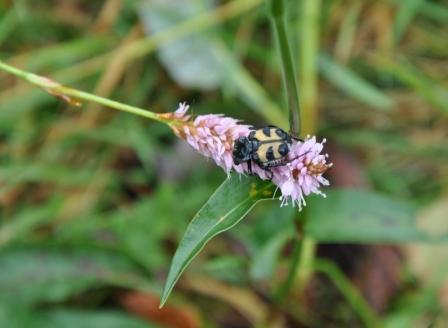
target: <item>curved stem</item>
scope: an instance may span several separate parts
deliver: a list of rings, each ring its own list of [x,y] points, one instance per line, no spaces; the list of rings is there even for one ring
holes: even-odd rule
[[[301,130],[299,96],[297,87],[296,76],[291,53],[291,50],[288,39],[285,20],[285,7],[284,0],[270,0],[270,10],[272,18],[281,58],[284,83],[286,87],[289,113],[290,133],[294,136],[299,138]]]

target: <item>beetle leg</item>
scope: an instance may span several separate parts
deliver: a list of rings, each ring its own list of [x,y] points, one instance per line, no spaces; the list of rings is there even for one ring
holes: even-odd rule
[[[250,160],[249,159],[247,166],[248,164],[248,171],[250,175],[253,175],[252,168],[252,164],[251,166],[252,161]]]
[[[271,180],[272,180],[273,176],[273,172],[268,168],[264,169],[269,173],[268,179]]]

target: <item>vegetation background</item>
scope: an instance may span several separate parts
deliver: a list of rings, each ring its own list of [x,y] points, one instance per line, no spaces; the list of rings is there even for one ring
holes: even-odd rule
[[[448,219],[448,80],[448,4],[442,0],[300,0],[288,2],[288,31],[298,74],[305,130],[328,138],[328,151],[335,167],[328,173],[333,186],[325,199],[311,199],[305,212],[280,207],[277,201],[259,203],[242,223],[211,241],[184,274],[166,306],[159,311],[159,298],[173,254],[190,220],[226,177],[224,173],[173,136],[170,129],[159,123],[85,103],[82,108],[70,106],[0,71],[0,327],[377,327],[445,327],[448,322]],[[175,110],[179,102],[188,101],[194,114],[223,113],[259,127],[271,123],[285,125],[287,118],[280,63],[266,5],[262,0],[160,0],[52,1],[0,0],[0,58],[11,65],[50,77],[73,87],[158,112]],[[306,217],[305,233],[320,245],[316,249],[315,274],[290,286],[281,302],[275,298],[289,268],[296,217]]]

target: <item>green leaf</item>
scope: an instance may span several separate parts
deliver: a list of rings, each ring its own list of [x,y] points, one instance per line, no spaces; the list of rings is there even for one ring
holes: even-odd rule
[[[416,220],[415,211],[412,205],[405,202],[395,200],[370,191],[346,189],[328,191],[326,200],[319,197],[311,197],[306,208],[308,216],[305,231],[310,236],[321,242],[403,242],[429,240],[430,235],[421,228]]]
[[[338,88],[344,91],[349,95],[377,109],[388,110],[393,106],[393,100],[369,82],[348,68],[344,67],[336,62],[329,56],[325,54],[321,54],[319,58],[319,64],[320,70],[323,76]]]
[[[155,324],[149,323],[118,312],[106,311],[90,311],[70,310],[61,309],[57,310],[49,311],[43,313],[40,317],[38,328],[50,327],[71,328],[83,327],[84,328],[118,328],[122,327],[133,328],[148,328],[157,327]]]
[[[166,283],[161,298],[161,307],[165,303],[174,286],[182,273],[193,259],[213,237],[231,228],[241,221],[255,205],[260,200],[272,198],[273,192],[273,185],[269,182],[263,181],[255,177],[245,177],[233,175],[221,185],[199,211],[190,223],[173,258]]]
[[[0,252],[0,302],[9,302],[26,305],[42,301],[61,301],[71,295],[82,292],[93,287],[112,285],[124,287],[132,287],[143,286],[143,279],[135,273],[138,272],[132,264],[124,258],[118,255],[91,250],[87,251],[35,250],[37,249],[14,249]]]
[[[255,280],[259,280],[268,278],[272,277],[278,258],[283,247],[286,243],[293,235],[291,229],[278,234],[267,242],[256,254],[253,260],[250,270],[250,276]]]
[[[113,328],[117,327],[142,328],[146,328],[159,327],[154,324],[146,322],[123,313],[112,311],[90,311],[66,309],[61,308],[48,310],[42,310],[37,311],[29,308],[15,307],[8,304],[0,304],[0,327],[20,328],[24,327],[45,328],[51,327],[68,328],[76,327],[91,328]]]
[[[408,0],[406,1],[401,1],[397,2],[399,6],[399,8],[394,24],[394,34],[396,42],[400,41],[414,19],[416,15],[420,13],[422,5],[424,4],[425,0]]]
[[[441,3],[439,4],[426,1],[421,8],[421,14],[424,15],[429,18],[439,22],[444,23],[448,20],[448,8]]]
[[[247,261],[243,256],[231,255],[224,255],[222,256],[218,256],[213,258],[206,263],[203,268],[206,276],[212,277],[224,282],[241,285],[247,282],[247,277],[246,273],[247,271],[245,265]]]
[[[6,13],[4,13],[2,18],[0,20],[0,45],[12,34],[15,28],[19,23],[19,18],[18,20],[17,13],[13,10],[11,10]]]

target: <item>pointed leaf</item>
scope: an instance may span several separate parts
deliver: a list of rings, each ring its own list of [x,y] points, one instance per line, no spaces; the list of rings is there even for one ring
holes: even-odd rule
[[[272,184],[254,177],[241,177],[237,175],[233,175],[221,185],[199,211],[189,225],[173,258],[167,280],[161,298],[161,307],[165,303],[174,286],[182,273],[195,256],[200,252],[207,242],[217,235],[231,228],[241,221],[257,202],[264,199],[272,198],[273,192],[273,188]]]

